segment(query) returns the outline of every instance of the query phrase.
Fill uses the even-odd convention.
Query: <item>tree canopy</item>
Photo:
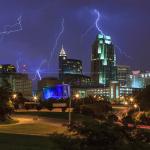
[[[11,87],[9,83],[6,79],[3,79],[2,82],[2,86],[0,86],[0,119],[1,121],[5,121],[6,120],[9,113],[10,113],[10,109],[12,108],[12,103],[10,99],[12,94],[12,92]]]
[[[136,99],[139,105],[141,110],[147,111],[150,110],[150,85],[148,86],[136,95]]]

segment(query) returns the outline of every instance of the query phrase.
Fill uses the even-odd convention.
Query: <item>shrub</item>
[[[137,115],[135,117],[136,122],[140,124],[146,125],[150,125],[150,112],[141,112],[137,113]]]
[[[62,110],[62,112],[65,112],[66,111],[66,107],[63,107]]]
[[[26,110],[27,110],[31,109],[30,105],[26,105],[24,106]]]
[[[122,119],[122,123],[126,126],[128,126],[128,124],[135,124],[135,122],[133,118],[131,117],[133,116],[128,115],[126,117],[125,115]]]
[[[83,105],[82,107],[81,105],[81,113],[88,116],[94,116],[94,112],[92,108],[88,107],[87,105]]]
[[[111,123],[118,121],[118,117],[114,114],[109,114],[107,117],[107,121],[109,122],[113,122]]]
[[[40,104],[39,103],[36,107],[36,108],[39,112],[41,110],[43,106]]]

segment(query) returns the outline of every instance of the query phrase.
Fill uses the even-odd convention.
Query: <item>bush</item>
[[[31,109],[30,105],[26,105],[24,106],[26,110],[27,110]]]
[[[128,136],[126,134],[123,127],[119,126],[120,125],[111,124],[108,122],[99,122],[95,120],[88,120],[81,122],[77,122],[73,124],[72,125],[70,128],[71,131],[79,134],[81,138],[82,137],[83,137],[82,140],[80,147],[80,149],[85,150],[121,150],[121,148],[129,142]]]
[[[66,111],[66,107],[63,107],[62,110],[62,112],[65,112]]]
[[[36,107],[36,108],[39,112],[41,110],[43,106],[40,104],[39,103]]]
[[[103,113],[96,115],[96,118],[102,121],[106,121],[106,115]]]
[[[80,105],[76,104],[77,105],[74,105],[73,109],[74,107],[73,111],[76,113],[80,113],[81,109],[80,111]]]
[[[146,125],[150,125],[150,112],[141,112],[137,113],[137,115],[135,117],[136,122],[140,124]]]
[[[81,113],[88,116],[94,116],[95,114],[92,108],[88,107],[87,105],[83,105],[82,107],[81,105]]]
[[[115,124],[105,121],[107,122],[100,122],[96,120],[92,119],[91,119],[80,122],[76,122],[72,123],[69,127],[69,131],[71,131],[71,135],[61,134],[51,134],[50,136],[50,140],[57,144],[59,143],[59,148],[62,150],[134,150],[132,149],[141,150],[146,150],[146,149],[149,145],[150,138],[150,133],[148,132],[143,132],[140,130],[136,129],[134,130],[130,128],[125,128]]]
[[[111,123],[116,122],[118,121],[118,117],[114,114],[109,114],[107,117],[107,121],[109,122],[113,122]]]
[[[133,118],[131,117],[133,116],[128,115],[126,117],[125,115],[122,119],[122,123],[126,126],[128,126],[128,124],[134,124],[135,126],[135,122]]]

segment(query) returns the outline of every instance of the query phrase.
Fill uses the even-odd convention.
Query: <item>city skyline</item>
[[[97,34],[99,33],[93,24],[95,23],[97,16],[94,12],[96,8],[102,15],[100,19],[99,24],[104,33],[111,36],[114,44],[116,47],[117,59],[118,64],[130,65],[135,69],[140,69],[149,70],[148,58],[149,36],[148,27],[150,23],[150,20],[147,13],[149,9],[148,2],[144,4],[136,1],[129,1],[123,2],[115,1],[116,5],[111,5],[112,2],[94,1],[95,3],[88,1],[84,3],[77,1],[65,3],[67,0],[51,2],[46,0],[43,3],[39,0],[35,2],[35,0],[28,2],[23,0],[19,2],[15,0],[11,1],[7,1],[3,2],[3,8],[1,7],[0,11],[3,16],[0,25],[1,32],[2,34],[3,28],[6,24],[12,25],[16,23],[19,16],[21,16],[22,29],[17,32],[6,34],[0,42],[0,48],[2,52],[0,58],[2,64],[9,63],[16,65],[16,59],[22,61],[23,64],[27,64],[29,68],[29,72],[35,72],[43,61],[49,59],[49,55],[52,51],[55,47],[54,56],[50,63],[51,72],[58,73],[58,63],[54,63],[56,59],[53,58],[58,57],[58,56],[62,43],[69,57],[83,60],[83,73],[90,73],[90,60],[92,48],[92,44]],[[56,47],[55,46],[55,41],[62,29],[62,20],[64,17],[64,32],[61,34]],[[139,6],[144,5],[145,11]],[[47,67],[45,62],[42,69]],[[123,51],[121,55],[120,50],[119,46]],[[7,7],[8,9],[3,9]]]

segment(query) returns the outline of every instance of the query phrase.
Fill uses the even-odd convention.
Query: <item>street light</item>
[[[71,98],[69,98],[69,125],[71,125]]]
[[[70,126],[71,124],[71,105],[72,101],[71,100],[71,96],[69,99],[69,119],[68,122]],[[79,93],[75,94],[75,98],[77,99],[81,96],[78,94]]]
[[[140,107],[136,104],[133,105],[135,109],[139,108],[138,109],[140,113]]]
[[[128,105],[128,102],[126,101],[123,103],[126,105]]]
[[[13,99],[16,99],[17,95],[18,94],[13,94]]]
[[[135,100],[131,97],[130,100],[131,103]]]
[[[38,97],[37,96],[33,96],[33,100],[36,102],[38,99]]]
[[[134,108],[137,108],[138,107],[137,104],[134,104]]]
[[[79,98],[79,94],[77,94],[74,96],[78,99]]]

